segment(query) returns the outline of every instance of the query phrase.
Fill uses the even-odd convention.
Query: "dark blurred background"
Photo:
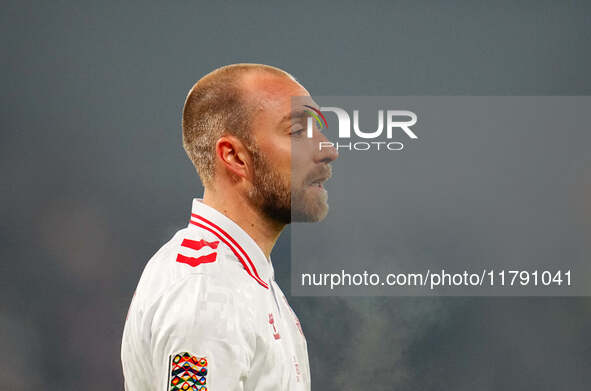
[[[315,95],[589,95],[591,91],[591,3],[583,1],[418,1],[396,2],[371,0],[364,3],[348,1],[308,2],[163,2],[4,1],[0,15],[2,39],[1,152],[2,181],[0,230],[1,234],[0,390],[122,390],[119,349],[125,314],[145,261],[177,230],[187,224],[191,199],[201,195],[201,185],[181,146],[180,115],[186,92],[197,79],[218,66],[238,62],[261,62],[287,69]],[[314,390],[557,390],[589,390],[591,383],[591,301],[587,298],[315,298],[287,297],[300,318],[308,340]],[[284,291],[289,294],[288,235],[284,235],[273,255],[277,278]]]

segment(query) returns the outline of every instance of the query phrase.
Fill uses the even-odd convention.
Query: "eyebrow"
[[[310,115],[309,114],[306,110],[302,110],[298,109],[298,110],[293,111],[284,116],[280,121],[280,125],[287,121],[289,120],[306,118]]]

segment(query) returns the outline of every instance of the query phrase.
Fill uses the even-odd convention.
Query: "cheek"
[[[281,137],[269,137],[265,138],[257,139],[258,147],[266,161],[270,164],[274,171],[283,173],[290,170],[291,166],[290,162],[291,156],[291,147],[289,141]]]
[[[289,152],[291,157],[292,165],[293,170],[304,170],[309,167],[313,165],[314,158],[313,139],[301,138],[303,139],[298,139],[293,142]]]
[[[289,185],[294,189],[299,189],[303,187],[310,172],[313,167],[313,153],[311,140],[305,139],[293,139],[289,136],[279,136],[277,137],[270,137],[264,140],[260,140],[259,148],[266,157],[272,171],[279,174],[284,179],[285,183]]]
[[[284,140],[280,140],[271,145],[260,145],[259,147],[266,161],[267,169],[278,180],[289,189],[293,183],[293,179],[291,159],[291,150],[289,144],[281,143]]]
[[[308,167],[309,163],[298,154],[294,154],[296,155],[292,155],[291,164],[290,166],[292,186],[295,188],[303,186],[309,171]]]

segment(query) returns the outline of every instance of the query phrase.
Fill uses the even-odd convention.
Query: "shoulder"
[[[239,297],[248,296],[248,292],[257,284],[248,274],[231,249],[212,233],[196,228],[188,227],[178,231],[173,237],[156,252],[148,262],[143,272],[137,287],[135,301],[140,302],[142,307],[149,307],[159,302],[175,300],[170,293],[187,284],[193,288],[193,294],[199,294],[202,298],[218,296],[223,292],[227,296],[235,296]]]

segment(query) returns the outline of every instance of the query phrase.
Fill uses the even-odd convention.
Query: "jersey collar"
[[[201,199],[193,199],[191,215],[189,226],[195,226],[205,230],[213,234],[231,249],[234,254],[242,264],[248,274],[258,282],[262,286],[269,290],[269,283],[274,277],[274,272],[271,261],[267,259],[261,249],[251,237],[237,224],[232,220],[217,210],[203,203]]]

